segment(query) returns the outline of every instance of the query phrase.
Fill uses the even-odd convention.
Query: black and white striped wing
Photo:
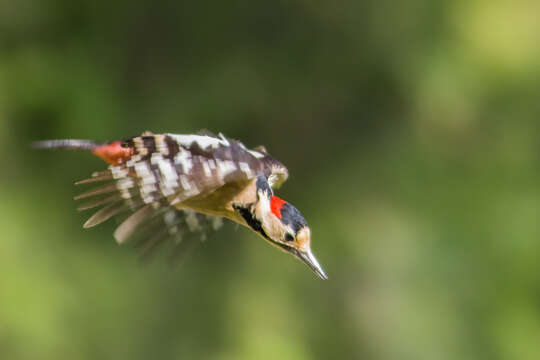
[[[80,210],[102,207],[85,223],[85,227],[94,226],[110,218],[123,213],[133,213],[115,230],[115,238],[120,243],[126,242],[149,222],[161,222],[170,233],[178,234],[177,229],[181,224],[189,230],[189,219],[194,219],[189,212],[175,209],[175,205],[195,196],[204,196],[211,193],[227,183],[249,180],[263,172],[278,187],[287,177],[287,169],[264,151],[249,150],[241,143],[227,138],[202,135],[151,134],[130,139],[122,145],[133,149],[133,156],[123,164],[111,166],[106,171],[94,173],[92,177],[77,184],[101,182],[105,183],[76,197],[90,200],[80,206]],[[165,221],[160,214],[167,214],[167,219],[177,219],[174,221]],[[208,219],[209,223],[217,223],[212,219]],[[203,215],[199,214],[197,218],[199,221]]]

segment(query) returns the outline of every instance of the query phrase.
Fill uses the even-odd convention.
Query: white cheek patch
[[[277,241],[282,242],[285,231],[288,231],[287,227],[282,223],[280,219],[275,216],[271,211],[270,205],[270,201],[266,196],[261,196],[256,206],[255,210],[257,218],[261,221],[261,225],[264,231],[273,241]]]

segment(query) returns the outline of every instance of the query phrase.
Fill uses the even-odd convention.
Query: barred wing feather
[[[199,135],[155,135],[151,134],[126,140],[124,146],[133,148],[134,155],[123,164],[109,166],[108,170],[94,173],[91,178],[80,181],[75,184],[102,184],[75,197],[76,200],[87,200],[79,206],[79,210],[98,209],[87,221],[83,227],[92,227],[120,214],[130,214],[116,230],[114,236],[118,243],[124,243],[134,237],[140,236],[148,228],[152,229],[152,237],[147,243],[157,245],[167,239],[177,238],[186,232],[196,232],[205,228],[217,228],[218,220],[214,217],[195,213],[189,210],[177,210],[178,205],[187,199],[212,193],[227,183],[245,181],[253,178],[259,173],[264,173],[283,182],[287,175],[287,169],[263,151],[248,150],[239,142],[225,138]]]

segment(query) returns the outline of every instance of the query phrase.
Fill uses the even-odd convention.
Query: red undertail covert
[[[114,141],[114,142],[107,144],[102,145],[94,149],[93,153],[108,163],[114,165],[118,165],[123,163],[129,159],[133,154],[133,149],[128,147],[123,147],[121,141]]]

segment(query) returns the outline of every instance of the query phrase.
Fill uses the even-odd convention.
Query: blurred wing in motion
[[[94,190],[84,193],[82,198],[89,196],[93,198],[91,201],[79,206],[78,210],[82,211],[99,208],[84,224],[85,228],[93,227],[115,216],[124,218],[113,234],[119,244],[130,242],[134,243],[139,248],[143,257],[150,255],[161,245],[165,244],[173,247],[170,257],[175,259],[184,250],[201,240],[205,240],[211,231],[218,230],[224,222],[221,217],[205,215],[188,209],[180,210],[169,204],[165,198],[155,202],[146,204],[138,198],[125,199],[117,193],[108,193],[112,188],[110,183]],[[101,174],[92,179],[110,179]]]
[[[172,251],[166,251],[171,261],[177,260],[186,250],[207,239],[211,231],[217,230],[223,225],[223,219],[219,217],[210,216],[202,214],[189,210],[177,210],[170,206],[165,206],[156,209],[154,205],[146,205],[131,215],[121,223],[115,232],[115,237],[119,243],[124,243],[130,241],[135,242],[135,246],[140,250],[141,257],[147,258],[151,255],[160,247],[166,247]]]

